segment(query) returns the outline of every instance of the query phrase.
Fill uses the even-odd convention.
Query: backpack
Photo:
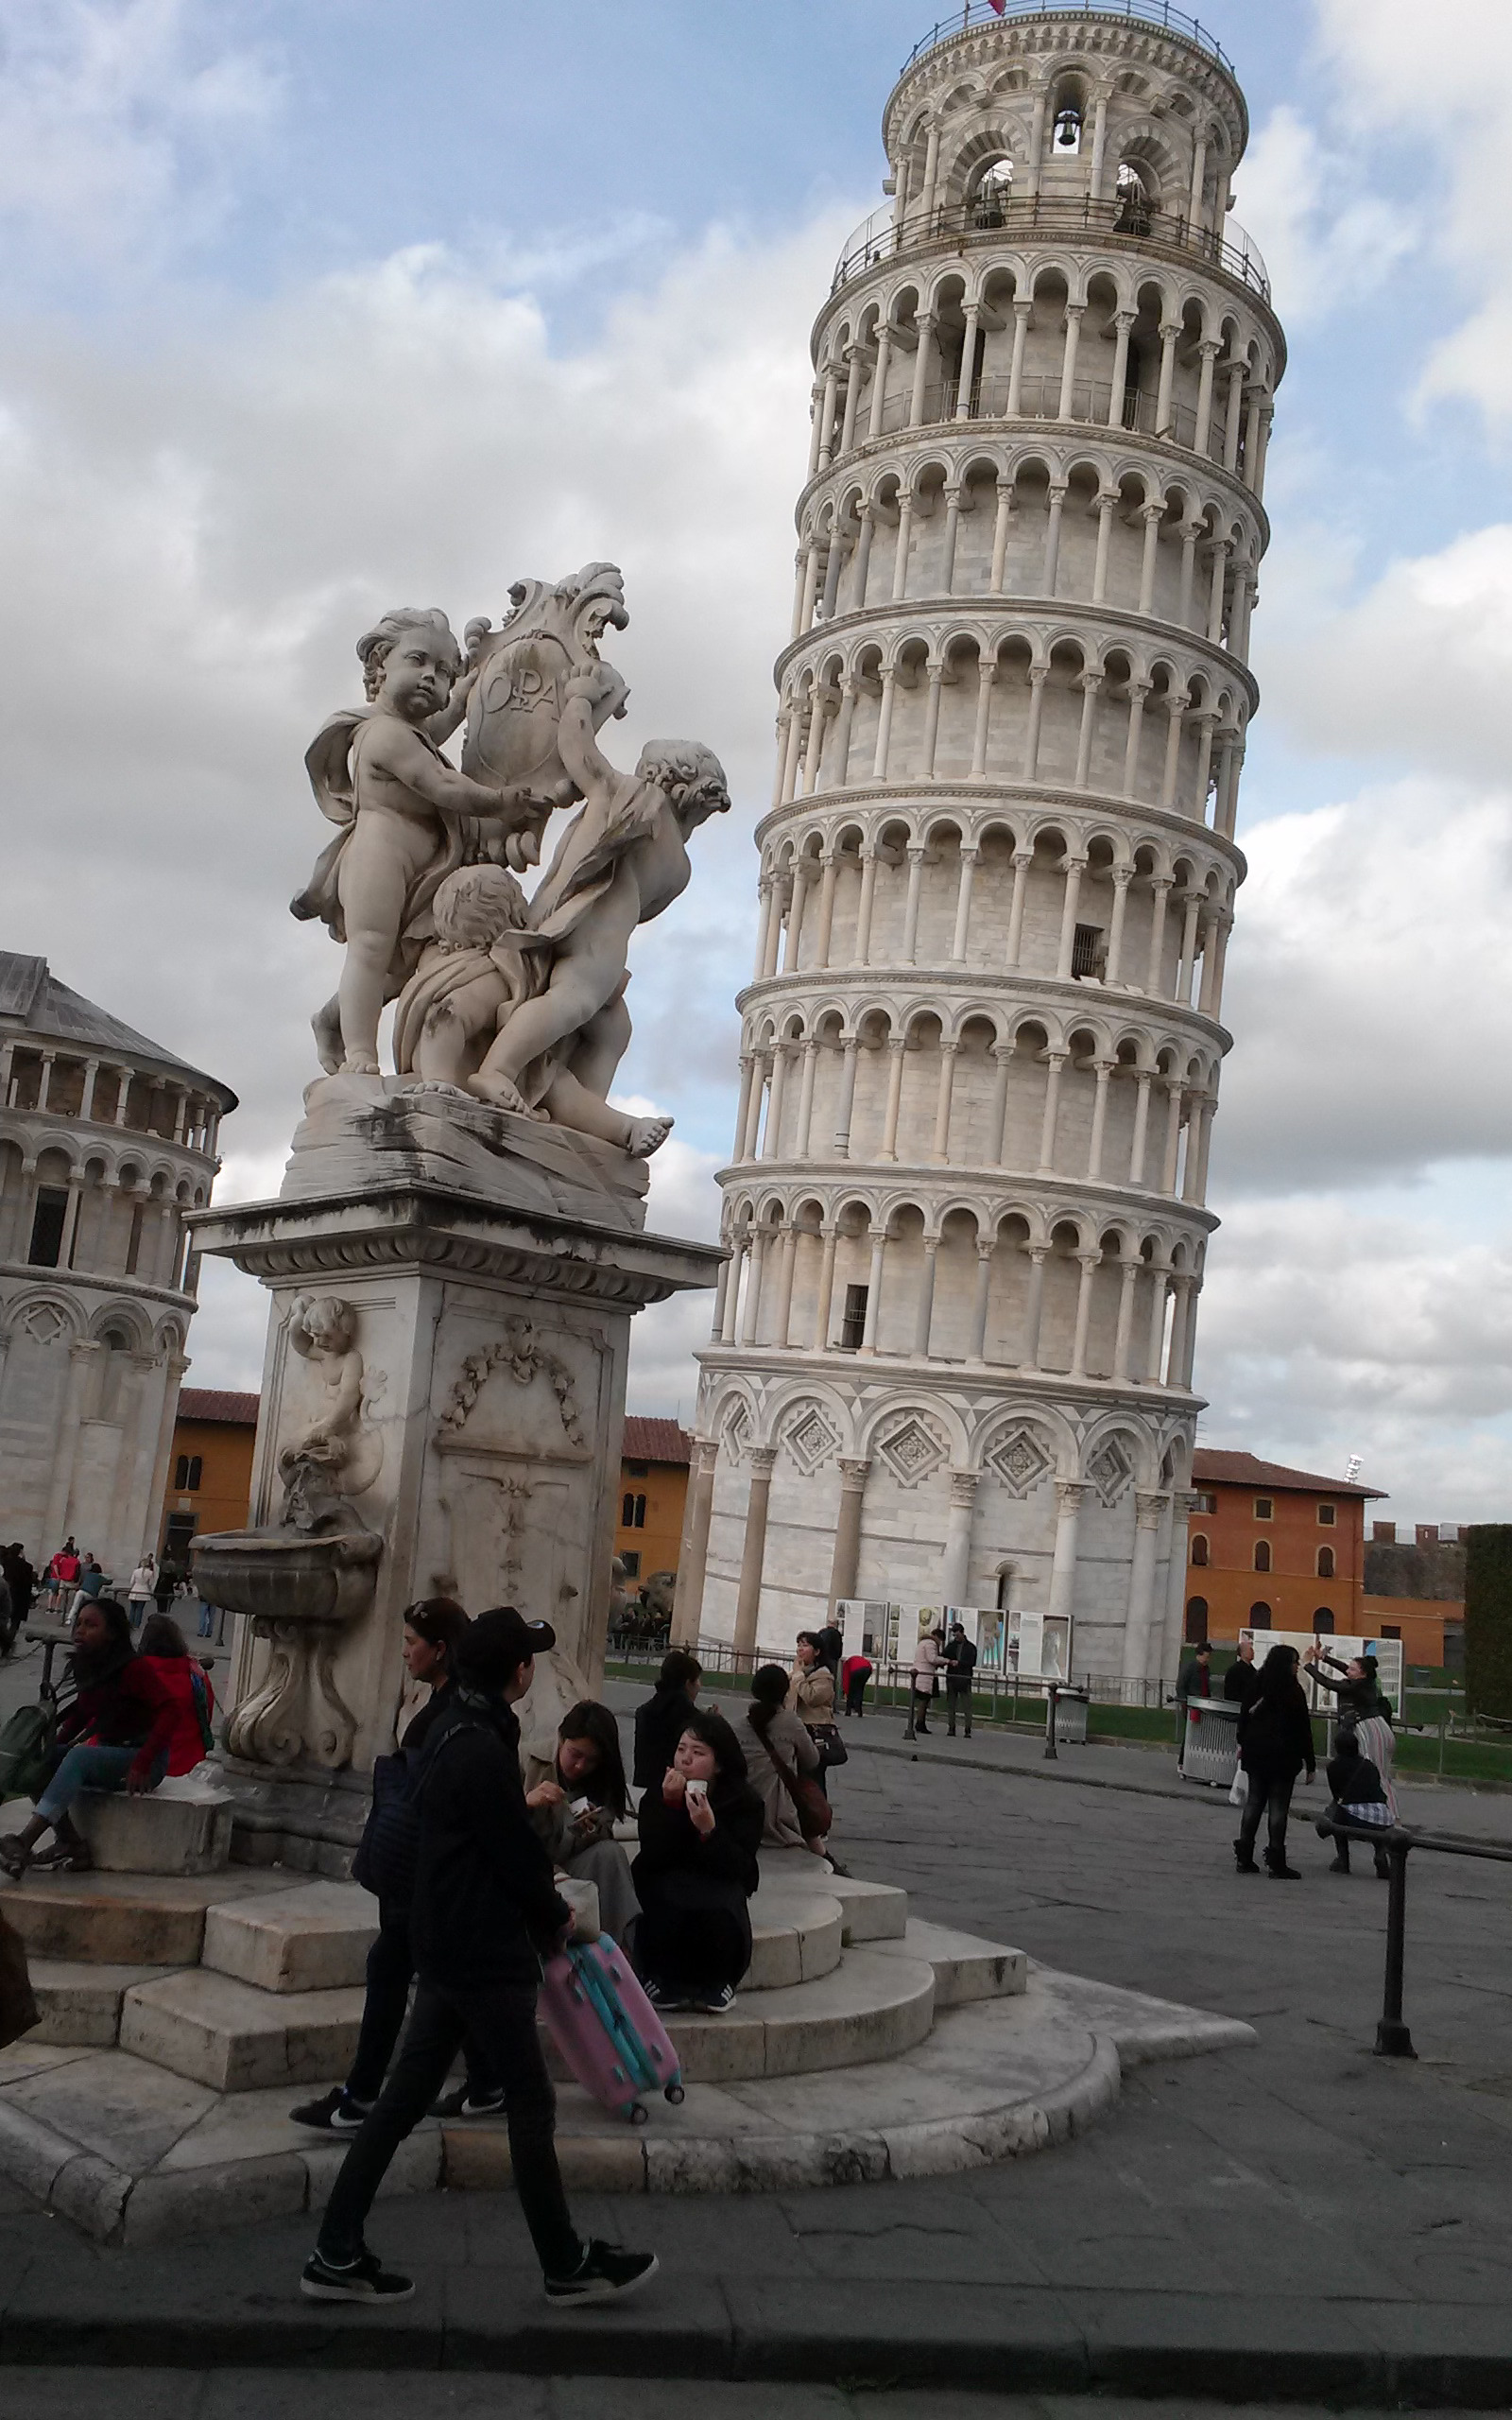
[[[205,1675],[198,1666],[191,1666],[191,1692],[195,1710],[198,1722],[203,1754],[208,1756],[215,1746],[215,1737],[211,1719],[209,1690]]]
[[[403,1747],[375,1760],[372,1774],[372,1802],[351,1869],[352,1879],[380,1898],[407,1902],[412,1897],[417,1871],[421,1824],[420,1788],[438,1752],[455,1733],[487,1727],[466,1720],[450,1722],[421,1752],[418,1763],[412,1764]]]
[[[21,1796],[35,1797],[50,1777],[57,1720],[56,1706],[50,1702],[25,1704],[15,1710],[0,1727],[0,1800]]]

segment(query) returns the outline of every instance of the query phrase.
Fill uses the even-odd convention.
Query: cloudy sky
[[[633,622],[613,651],[634,690],[624,748],[661,729],[706,736],[731,770],[738,812],[700,839],[696,885],[638,950],[627,1093],[677,1111],[678,1134],[655,1166],[655,1223],[707,1234],[733,1108],[734,989],[748,970],[753,921],[751,824],[770,791],[771,659],[788,626],[795,496],[807,452],[808,329],[845,233],[879,200],[881,104],[930,10],[908,0],[452,0],[445,9],[359,0],[0,0],[0,418],[6,947],[45,953],[61,977],[235,1086],[221,1197],[272,1192],[313,1057],[304,1017],[332,986],[332,944],[285,912],[325,837],[301,762],[322,716],[356,696],[352,643],[378,610],[401,600],[499,616],[511,580],[608,555],[625,565]],[[1512,1245],[1507,1206],[1512,879],[1504,734],[1512,661],[1512,8],[1498,0],[1213,0],[1202,12],[1238,65],[1255,129],[1235,207],[1268,259],[1291,347],[1266,481],[1275,528],[1253,639],[1263,706],[1250,748],[1239,834],[1249,856],[1225,1003],[1236,1038],[1214,1136],[1212,1198],[1226,1223],[1211,1252],[1198,1357],[1205,1440],[1332,1471],[1355,1452],[1400,1518],[1508,1517],[1512,1416]],[[264,1313],[252,1282],[209,1268],[192,1341],[196,1383],[257,1384]],[[692,1413],[703,1303],[667,1305],[638,1322],[633,1408]]]

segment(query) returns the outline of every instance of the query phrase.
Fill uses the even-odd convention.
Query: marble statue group
[[[687,887],[691,832],[730,804],[725,774],[713,752],[694,741],[647,741],[632,773],[616,770],[597,745],[602,725],[624,715],[628,689],[598,651],[604,630],[627,624],[620,570],[596,562],[563,581],[517,583],[502,628],[482,617],[466,624],[464,652],[438,609],[388,612],[357,642],[367,703],[331,716],[306,753],[316,801],[337,829],[292,912],[321,921],[346,952],[338,991],[312,1021],[326,1073],[378,1077],[378,1028],[384,1008],[393,1000],[395,1069],[410,1091],[456,1096],[576,1131],[643,1158],[666,1139],[670,1119],[632,1117],[609,1106],[608,1091],[629,1042],[627,948],[636,927],[661,914]],[[540,861],[541,837],[554,811],[578,807],[529,896],[518,877]],[[442,753],[443,743],[465,723],[460,769]]]

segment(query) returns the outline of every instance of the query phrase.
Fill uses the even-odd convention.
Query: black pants
[[[972,1685],[970,1681],[947,1681],[947,1703],[948,1731],[951,1736],[955,1735],[958,1710],[963,1717],[965,1737],[971,1737],[972,1723]]]
[[[1290,1803],[1297,1777],[1296,1772],[1262,1771],[1246,1772],[1247,1795],[1241,1817],[1240,1841],[1243,1851],[1251,1857],[1263,1814],[1267,1820],[1268,1854],[1278,1862],[1283,1861]]]
[[[1345,1873],[1350,1870],[1349,1853],[1351,1845],[1370,1846],[1373,1851],[1375,1870],[1378,1876],[1390,1878],[1390,1858],[1384,1847],[1374,1843],[1353,1843],[1347,1838],[1335,1836],[1333,1842],[1337,1862]],[[1331,1804],[1327,1813],[1336,1821],[1350,1822],[1356,1820],[1348,1809],[1336,1804]]]
[[[866,1672],[857,1672],[852,1674],[846,1685],[845,1695],[845,1709],[848,1716],[862,1718],[864,1713],[864,1701],[869,1674]]]
[[[571,2222],[554,2146],[555,2099],[537,2031],[535,1988],[522,1985],[496,1985],[470,1991],[451,1989],[422,1980],[396,2063],[373,2109],[353,2139],[336,2179],[320,2228],[319,2250],[335,2260],[350,2260],[362,2245],[365,2220],[394,2154],[438,2093],[463,2038],[476,2041],[504,2087],[513,2177],[535,2248],[547,2276],[568,2276],[580,2263],[583,2246]]]
[[[369,1950],[366,1969],[366,1997],[357,2048],[345,2087],[353,2100],[366,2104],[377,2100],[404,2024],[415,1963],[411,1946],[408,1905],[403,1901],[383,1898],[380,1902],[378,1933]],[[495,2089],[479,2050],[470,2039],[467,2046],[468,2083],[476,2097],[490,2098]]]
[[[745,1911],[702,1895],[693,1877],[675,1873],[641,1888],[642,1909],[635,1938],[636,1958],[642,1975],[694,1995],[739,1984],[749,1964],[751,1949],[749,1920]]]

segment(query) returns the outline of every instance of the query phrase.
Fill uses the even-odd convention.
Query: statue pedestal
[[[486,1193],[456,1184],[456,1165],[434,1166],[413,1116],[388,1108],[392,1080],[335,1079],[309,1095],[337,1094],[348,1185],[339,1193],[310,1193],[298,1146],[281,1201],[197,1214],[196,1245],[257,1276],[272,1295],[253,1478],[251,1531],[196,1541],[196,1570],[206,1595],[238,1612],[225,1763],[241,1806],[234,1856],[342,1873],[363,1824],[372,1761],[392,1747],[403,1697],[402,1613],[419,1597],[453,1595],[472,1613],[507,1601],[554,1626],[558,1643],[520,1710],[526,1749],[549,1749],[562,1710],[599,1682],[607,1617],[630,1319],[644,1305],[713,1282],[722,1254],[718,1247],[643,1235],[626,1215],[637,1165],[591,1144],[541,1126],[491,1111]],[[286,1472],[325,1421],[340,1431],[330,1463],[345,1576],[334,1579],[332,1524],[317,1519],[312,1536],[287,1524]],[[312,1299],[317,1312],[345,1313],[351,1411],[335,1419],[336,1356],[302,1356],[290,1345],[297,1313]],[[366,1082],[375,1095],[371,1118],[346,1097]],[[596,1159],[620,1162],[621,1183],[598,1182]]]

